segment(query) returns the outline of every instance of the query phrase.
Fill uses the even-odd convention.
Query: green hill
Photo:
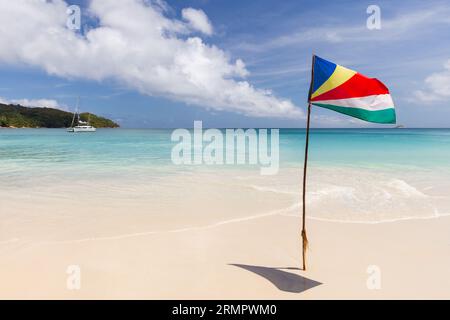
[[[32,128],[63,128],[70,127],[73,117],[73,113],[51,108],[31,108],[18,105],[10,105],[0,104],[0,127]],[[89,113],[82,113],[79,118],[83,121],[87,121],[90,115],[90,124],[95,127],[100,128],[116,128],[120,126],[111,120]]]

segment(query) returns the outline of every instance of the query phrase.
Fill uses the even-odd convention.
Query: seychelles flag
[[[313,56],[313,62],[312,81],[309,96],[309,102],[313,105],[325,108],[370,122],[391,124],[396,123],[396,116],[393,101],[386,86],[380,80],[373,78],[369,78],[357,72],[328,61],[317,56]]]

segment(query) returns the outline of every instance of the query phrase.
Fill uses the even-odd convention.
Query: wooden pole
[[[305,152],[304,164],[303,177],[303,195],[302,199],[303,203],[302,222],[302,229],[301,233],[302,239],[302,252],[303,266],[303,270],[306,270],[306,253],[308,242],[306,232],[306,181],[307,165],[308,155],[309,135],[310,123],[311,103],[308,104],[307,119],[306,133]]]
[[[314,53],[312,58],[311,77],[311,81],[308,98],[307,122],[306,129],[305,153],[304,158],[303,183],[303,191],[302,200],[303,204],[302,217],[302,229],[301,233],[302,239],[302,252],[303,270],[306,271],[306,253],[308,246],[308,241],[306,231],[306,179],[307,169],[308,153],[309,139],[310,123],[311,105],[310,101],[313,89],[314,77],[314,70],[315,56]]]

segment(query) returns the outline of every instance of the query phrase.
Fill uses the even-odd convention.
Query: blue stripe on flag
[[[314,80],[312,93],[314,93],[332,74],[336,68],[336,64],[333,63],[323,59],[317,56],[315,56],[314,69]]]

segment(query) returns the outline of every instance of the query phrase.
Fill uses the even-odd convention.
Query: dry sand
[[[111,298],[152,299],[325,299],[337,298],[376,299],[425,298],[450,299],[450,217],[371,224],[342,223],[307,220],[310,244],[307,272],[298,270],[300,259],[299,218],[274,214],[251,219],[234,220],[229,223],[151,233],[139,233],[117,236],[80,239],[66,242],[27,242],[13,238],[0,242],[0,299],[20,298],[107,299]],[[67,290],[68,265],[78,265],[81,269],[81,289]],[[367,282],[369,277],[368,268],[375,264],[380,270],[380,289],[368,289]],[[90,227],[79,220],[79,229]],[[192,224],[202,226],[202,219]],[[139,221],[141,226],[152,221]]]

